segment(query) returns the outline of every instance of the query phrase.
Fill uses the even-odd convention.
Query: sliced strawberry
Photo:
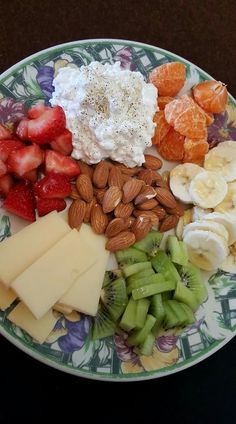
[[[71,189],[70,180],[68,176],[63,174],[55,173],[51,172],[46,176],[39,181],[34,184],[34,192],[37,197],[49,199],[56,198],[64,198],[70,195],[71,193]]]
[[[24,140],[28,140],[28,124],[29,120],[27,118],[23,118],[18,125],[16,130],[16,134],[20,139]]]
[[[64,131],[66,124],[66,119],[65,114],[63,110],[60,106],[51,107],[40,105],[33,108],[28,111],[28,116],[35,118],[31,119],[22,120],[18,127],[16,132],[19,137],[25,140],[28,140],[39,145],[48,143],[52,141],[59,135]]]
[[[25,180],[30,181],[33,183],[35,183],[37,181],[37,177],[38,173],[37,174],[37,169],[32,169],[32,170],[25,173],[21,176],[22,177],[18,176],[17,174],[17,177],[20,177],[20,178]]]
[[[0,178],[0,195],[2,196],[6,196],[9,192],[12,187],[13,187],[14,183],[13,176],[12,178],[11,174],[6,174],[1,177]]]
[[[3,203],[3,207],[8,211],[25,219],[32,222],[36,220],[35,213],[35,199],[32,187],[30,183],[26,182],[20,182],[11,188],[8,194]]]
[[[7,167],[5,163],[0,159],[0,177],[6,174],[7,172]]]
[[[49,213],[54,210],[58,211],[59,212],[65,209],[66,207],[66,203],[64,199],[46,199],[38,198],[37,201],[37,206],[38,214],[40,217],[45,215]]]
[[[25,147],[25,144],[19,140],[7,139],[0,139],[0,159],[5,162],[7,159],[10,153],[19,149]]]
[[[69,157],[67,157],[60,153],[52,151],[53,150],[46,150],[45,160],[46,174],[51,173],[49,172],[61,173],[66,175],[70,178],[77,177],[80,173],[80,169],[79,165],[76,161]]]
[[[51,148],[55,151],[56,151],[65,155],[70,155],[73,149],[72,142],[72,133],[67,129],[65,129],[63,133],[53,140],[50,144]]]
[[[40,148],[38,145],[30,145],[32,146],[27,146],[11,153],[8,158],[7,162],[9,171],[14,172],[20,176],[31,170],[36,168],[43,162],[44,158],[44,153]]]
[[[0,140],[5,139],[11,139],[12,137],[12,135],[10,131],[4,126],[0,124]]]

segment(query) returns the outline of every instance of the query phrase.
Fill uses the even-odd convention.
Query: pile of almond
[[[128,168],[121,164],[106,160],[92,166],[80,161],[81,173],[72,187],[72,200],[68,213],[68,219],[70,227],[79,229],[82,223],[90,223],[94,232],[98,234],[104,234],[108,239],[106,247],[109,251],[114,252],[127,248],[143,238],[153,227],[158,228],[161,233],[176,227],[180,216],[184,213],[182,206],[178,203],[169,189],[168,178],[168,171],[161,175],[158,171],[162,166],[162,161],[158,158],[151,155],[145,155],[145,162],[142,167]]]

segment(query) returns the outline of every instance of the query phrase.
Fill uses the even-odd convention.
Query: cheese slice
[[[13,290],[6,288],[1,282],[0,285],[0,309],[3,311],[5,311],[14,301],[17,298],[16,293],[13,292]]]
[[[50,249],[29,267],[13,281],[11,286],[37,319],[39,319],[51,309],[55,304],[72,285],[74,281],[94,263],[98,260],[98,256],[90,243],[85,240],[76,229],[72,229],[64,238],[59,241]]]
[[[50,248],[63,237],[71,231],[69,226],[55,211],[39,219],[35,222],[27,226],[19,232],[0,243],[0,280],[4,285],[8,287],[14,279]]]
[[[29,310],[24,304],[23,302],[20,302],[10,313],[7,318],[12,322],[18,326],[25,331],[37,341],[41,344],[44,342],[53,329],[58,319],[53,314],[52,310],[49,310],[41,319],[37,320],[32,314]]]
[[[75,310],[90,315],[95,316],[97,312],[99,301],[102,286],[107,263],[109,254],[109,252],[103,252],[100,256],[99,261],[97,262],[89,269],[87,271],[77,278],[73,285],[70,289],[60,300],[59,305],[64,306],[70,307]]]

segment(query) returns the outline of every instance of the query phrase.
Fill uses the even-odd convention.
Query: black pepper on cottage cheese
[[[144,150],[152,144],[151,140],[154,134],[155,128],[153,121],[154,114],[157,110],[157,89],[152,83],[146,83],[141,73],[122,69],[119,62],[112,64],[102,64],[98,62],[93,62],[86,66],[76,68],[68,66],[60,69],[53,82],[55,90],[50,101],[51,105],[60,105],[65,111],[67,123],[67,128],[73,133],[73,149],[72,156],[76,159],[80,159],[89,164],[95,164],[107,157],[124,164],[128,167],[140,166],[144,161]]]

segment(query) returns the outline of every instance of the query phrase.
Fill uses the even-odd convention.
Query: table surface
[[[145,42],[176,53],[191,61],[208,72],[216,79],[226,83],[231,94],[236,96],[235,62],[234,58],[236,42],[235,22],[236,10],[234,0],[217,1],[187,0],[144,1],[140,0],[101,0],[33,1],[1,0],[0,5],[1,28],[0,47],[0,73],[18,61],[42,49],[68,41],[95,38],[118,38]],[[216,423],[233,420],[236,389],[236,344],[234,339],[212,356],[194,367],[164,378],[138,383],[125,383],[119,384],[98,382],[74,377],[50,368],[29,357],[0,336],[0,349],[1,353],[0,372],[2,385],[0,415],[0,423],[7,417],[25,417],[26,407],[35,408],[36,413],[32,422],[60,414],[61,408],[66,409],[68,418],[79,411],[79,407],[88,399],[93,400],[94,409],[89,414],[107,421],[115,416],[126,421],[130,417],[138,421],[155,414],[157,420],[170,414],[183,423]],[[103,401],[98,401],[98,393],[103,393]],[[24,397],[28,401],[22,404]],[[15,407],[9,409],[10,404]]]

